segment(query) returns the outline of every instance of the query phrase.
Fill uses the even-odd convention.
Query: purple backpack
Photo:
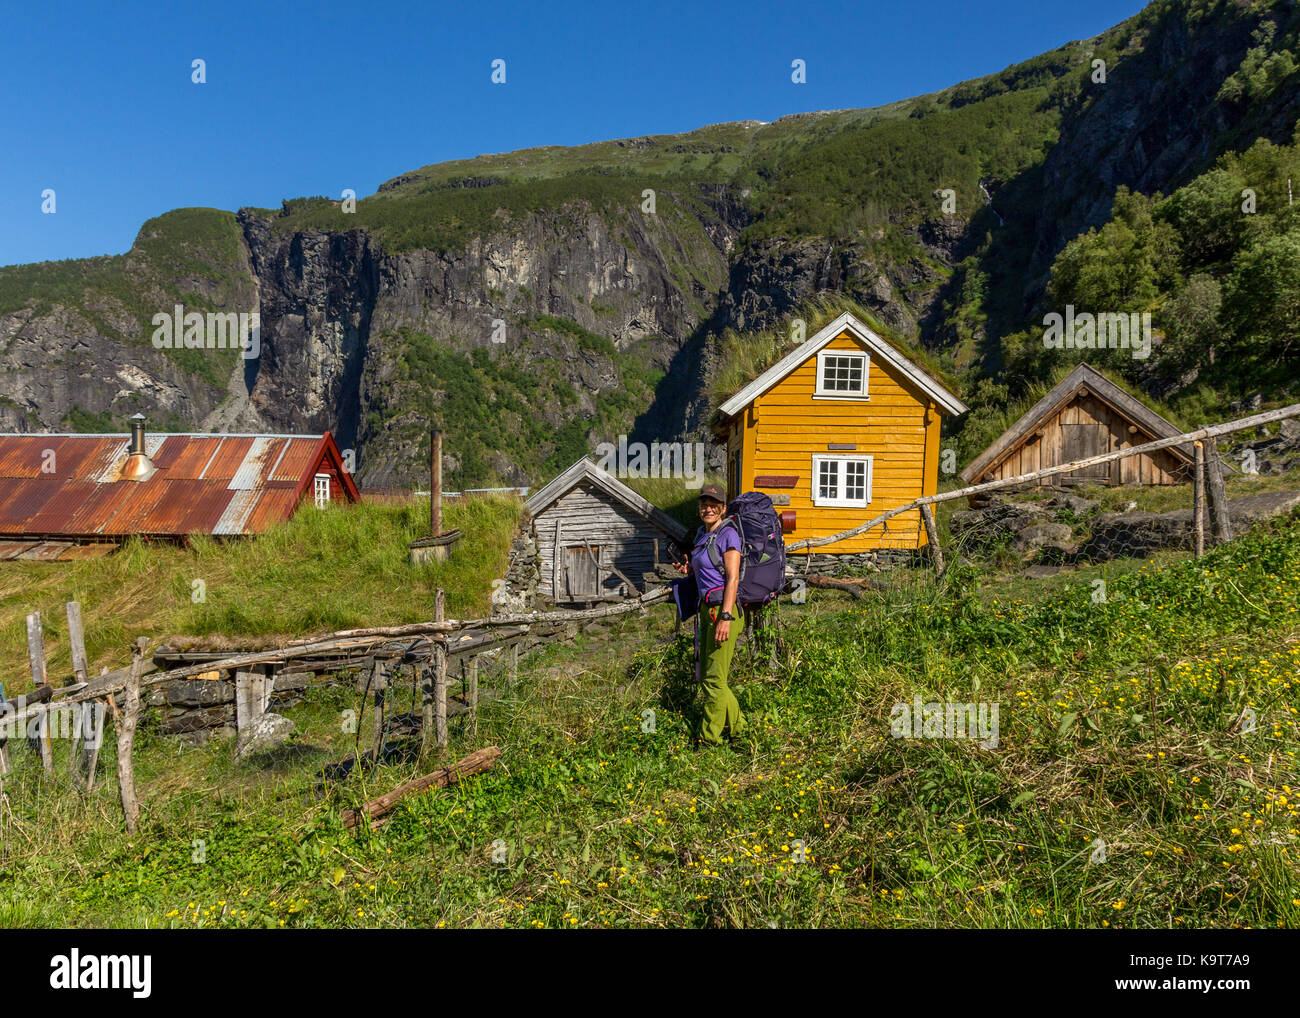
[[[774,599],[785,584],[786,551],[781,523],[769,495],[751,491],[739,495],[727,505],[727,514],[720,527],[714,530],[707,539],[706,550],[712,566],[725,574],[721,556],[714,546],[722,526],[733,526],[741,539],[741,557],[737,601],[743,606],[762,606]]]

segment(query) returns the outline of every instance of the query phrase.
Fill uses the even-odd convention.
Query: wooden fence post
[[[447,656],[445,638],[440,633],[431,637],[430,664],[425,670],[423,689],[421,742],[423,753],[427,753],[432,744],[442,747],[446,741],[446,660]],[[443,589],[437,589],[435,596],[435,622],[445,621],[445,595]]]
[[[1230,541],[1233,535],[1221,464],[1215,441],[1211,440],[1206,450],[1207,491],[1215,541],[1219,543]]]
[[[47,774],[53,774],[55,770],[49,721],[49,712],[47,704],[41,704],[36,709],[34,714],[26,726],[29,734],[27,740],[28,746],[32,753],[40,759],[43,771]],[[34,737],[30,734],[33,724],[37,732]]]
[[[479,660],[477,654],[469,659],[467,668],[468,676],[468,700],[470,716],[470,739],[477,738],[477,721],[479,694],[478,681]]]
[[[133,648],[131,665],[126,682],[124,711],[117,735],[117,767],[120,793],[128,833],[136,834],[140,813],[140,805],[136,794],[133,764],[134,739],[139,716],[140,679],[145,666],[145,637],[137,638]]]
[[[75,601],[66,603],[69,637],[75,681],[79,683],[87,682],[88,670],[84,639],[84,633],[81,608],[80,603]]]
[[[446,637],[442,636],[434,645],[434,672],[433,681],[434,703],[434,717],[436,729],[436,744],[439,750],[445,749],[448,739],[447,722],[448,653]],[[445,613],[445,600],[444,593],[440,588],[437,592],[435,613],[436,621],[443,621]]]
[[[7,776],[10,772],[10,768],[6,736],[3,730],[0,730],[0,777]],[[4,691],[3,683],[0,683],[0,704],[7,702]],[[0,724],[7,720],[8,712],[0,713]]]
[[[936,578],[942,578],[946,570],[943,553],[940,545],[932,507],[927,503],[920,507],[922,516],[936,571]]]
[[[102,701],[92,701],[78,705],[80,710],[78,719],[75,723],[72,771],[74,782],[88,792],[94,789],[99,751],[102,744],[106,706]]]
[[[380,765],[383,761],[383,740],[386,721],[386,709],[388,680],[377,660],[374,667],[373,688],[373,704],[374,708],[373,727],[375,739],[375,762]]]
[[[41,616],[40,611],[31,613],[26,616],[26,625],[30,668],[34,686],[41,686],[47,684],[47,675]]]
[[[1205,542],[1205,455],[1203,443],[1198,441],[1194,443],[1194,496],[1193,515],[1194,537],[1194,554],[1198,558],[1204,554]]]

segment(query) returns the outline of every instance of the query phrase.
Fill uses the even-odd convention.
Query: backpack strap
[[[728,517],[722,521],[721,525],[713,531],[709,532],[706,541],[706,552],[710,561],[715,569],[725,574],[721,554],[717,551],[715,546],[716,540],[723,527],[732,524],[743,539],[743,533],[733,517]],[[742,554],[742,567],[743,565],[743,552]]]

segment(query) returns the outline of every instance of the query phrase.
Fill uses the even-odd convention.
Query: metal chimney
[[[121,476],[122,480],[145,481],[152,477],[157,469],[145,452],[144,425],[146,419],[142,413],[138,413],[130,418],[131,436],[128,456],[123,466]]]
[[[144,453],[144,425],[146,418],[142,413],[137,413],[130,418],[131,426],[131,439],[129,453],[132,455]]]

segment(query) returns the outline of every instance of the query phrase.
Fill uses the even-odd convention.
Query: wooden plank
[[[456,783],[466,777],[492,767],[500,754],[500,747],[492,746],[473,752],[456,763],[439,769],[398,787],[389,793],[367,802],[357,809],[345,811],[343,821],[346,827],[355,827],[364,819],[373,821],[391,812],[403,799],[428,789]]]
[[[248,729],[265,711],[268,704],[271,683],[268,676],[259,672],[245,671],[236,671],[235,679],[236,728],[241,733]]]
[[[562,520],[557,518],[555,522],[554,540],[552,545],[553,571],[551,596],[557,599],[561,594],[560,572],[561,568],[562,548],[561,540],[562,532]]]
[[[88,669],[84,641],[84,632],[81,606],[79,602],[73,601],[66,604],[69,637],[75,681],[80,682],[88,682]]]
[[[754,479],[754,487],[759,488],[793,488],[799,483],[799,475],[770,475],[757,475]]]
[[[124,708],[117,735],[117,766],[120,796],[123,808],[127,833],[136,834],[140,813],[140,804],[136,793],[133,763],[133,752],[140,705],[140,681],[145,663],[144,653],[146,642],[144,637],[137,639],[132,651],[132,664],[126,683]]]
[[[41,616],[40,611],[31,613],[26,616],[26,626],[30,669],[34,686],[40,686],[48,684]]]

